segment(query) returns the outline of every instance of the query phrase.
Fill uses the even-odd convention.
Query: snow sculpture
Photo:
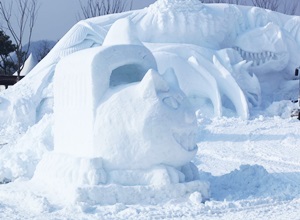
[[[53,113],[53,76],[58,76],[65,61],[59,62],[65,58],[82,51],[98,47],[114,48],[118,44],[140,46],[145,46],[153,55],[157,62],[157,68],[150,67],[162,73],[171,68],[173,69],[181,89],[192,103],[194,110],[211,117],[218,116],[238,116],[247,119],[256,108],[266,108],[271,102],[284,99],[296,98],[298,87],[298,81],[294,79],[294,68],[299,65],[300,55],[299,18],[257,8],[228,5],[217,6],[213,4],[204,4],[196,0],[157,0],[154,4],[145,9],[93,18],[77,23],[57,44],[45,58],[30,71],[22,81],[0,94],[0,126],[7,127],[16,127],[21,134],[25,133],[29,127],[35,127],[45,115]],[[13,177],[25,176],[24,173],[33,173],[20,171],[25,168],[7,166],[4,160],[1,151],[0,158],[0,172],[13,173]],[[90,114],[89,121],[96,118],[96,112],[102,99],[97,100],[91,99],[89,105],[95,112]],[[113,87],[106,83],[103,89],[103,99]],[[71,152],[70,145],[65,145],[57,150],[66,153]],[[141,66],[129,64],[128,68],[133,67],[138,71]],[[120,76],[114,74],[116,80],[111,80],[113,86]],[[42,155],[37,153],[33,150],[39,159]],[[134,79],[141,79],[144,74]],[[117,66],[115,73],[119,72]],[[25,177],[31,178],[31,174]],[[26,162],[30,163],[28,158]]]
[[[33,102],[31,107],[37,110],[36,120],[27,125],[33,126],[42,116],[38,112],[49,112],[51,106],[45,103],[51,104],[52,94],[52,89],[48,82],[52,79],[55,67],[61,58],[80,50],[103,45],[105,37],[108,43],[112,38],[121,36],[117,31],[113,31],[113,25],[123,33],[129,30],[144,43],[151,43],[147,47],[154,51],[157,45],[163,52],[162,44],[182,44],[197,51],[198,55],[205,59],[219,71],[220,63],[236,81],[225,82],[225,84],[238,84],[244,94],[240,94],[241,100],[233,101],[218,83],[206,89],[192,90],[185,86],[186,82],[182,80],[183,71],[178,69],[175,73],[179,79],[179,83],[185,93],[189,96],[190,100],[195,100],[194,110],[204,110],[211,103],[214,115],[219,116],[224,115],[224,107],[231,108],[241,117],[248,118],[251,106],[258,107],[265,97],[272,97],[275,101],[283,97],[290,99],[290,91],[296,89],[297,84],[293,82],[293,70],[298,64],[300,58],[299,52],[298,25],[297,18],[287,16],[257,8],[247,7],[242,9],[237,6],[229,5],[219,8],[212,5],[207,5],[195,0],[185,0],[183,5],[182,0],[158,0],[152,5],[142,10],[89,19],[78,23],[65,35],[44,60],[17,86],[26,92],[14,94],[14,88],[2,94],[4,99],[24,99],[24,104]],[[177,52],[173,49],[175,58],[179,59],[194,72],[207,79],[215,76],[210,73],[211,68],[200,63],[196,68],[194,63],[187,60],[192,57],[196,57],[194,53],[176,56]],[[0,119],[4,123],[22,123],[28,111],[16,118],[4,117]],[[177,62],[169,62],[168,65],[159,64],[159,73],[163,69],[174,68]],[[260,84],[270,77],[275,78],[274,85]],[[287,92],[279,96],[273,92],[278,87]],[[125,18],[130,22],[123,27],[117,21]],[[14,111],[14,102],[2,111]],[[225,49],[234,49],[236,52],[224,53],[217,53]],[[106,38],[108,32],[117,32],[119,35],[111,34]],[[292,89],[285,88],[290,84],[294,84]],[[213,61],[213,57],[217,58],[219,65]],[[253,42],[263,42],[260,46]],[[196,78],[192,77],[189,81],[193,82]],[[219,91],[214,93],[216,86]],[[38,83],[28,83],[33,80]],[[161,52],[158,57],[163,57]],[[204,51],[210,51],[207,55]],[[217,75],[223,75],[220,71]],[[241,93],[237,89],[235,93]],[[252,81],[250,86],[248,80]]]

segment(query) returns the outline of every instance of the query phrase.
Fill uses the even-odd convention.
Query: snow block
[[[74,157],[67,155],[61,154],[57,154],[52,152],[44,154],[43,158],[37,167],[33,180],[44,184],[62,186],[60,187],[68,186],[91,185],[91,186],[101,184],[107,183],[107,177],[102,165],[102,158],[94,158]]]
[[[76,194],[75,201],[89,205],[93,205],[97,204],[104,205],[112,205],[117,203],[128,204],[126,205],[141,204],[145,205],[154,204],[161,204],[168,201],[172,199],[177,199],[190,196],[197,191],[201,196],[201,202],[203,202],[210,198],[209,185],[207,182],[199,181],[193,181],[186,183],[174,184],[154,186],[150,185],[146,186],[125,186],[113,184],[109,185],[101,186],[97,186],[93,187],[85,186],[78,188]]]

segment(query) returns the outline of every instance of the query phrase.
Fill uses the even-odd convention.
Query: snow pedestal
[[[109,45],[77,52],[63,59],[57,66],[54,79],[54,114],[55,118],[54,137],[54,151],[45,155],[37,167],[33,180],[55,189],[64,189],[58,194],[64,194],[64,198],[73,202],[86,202],[92,204],[112,204],[118,202],[129,204],[138,203],[142,201],[146,203],[157,203],[165,199],[176,198],[198,191],[203,194],[203,198],[208,198],[208,184],[198,181],[198,169],[190,162],[197,152],[195,137],[197,127],[195,115],[186,97],[179,88],[176,76],[171,69],[162,75],[158,74],[155,59],[149,50],[140,45]]]

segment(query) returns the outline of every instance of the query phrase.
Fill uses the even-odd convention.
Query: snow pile
[[[144,47],[140,46],[134,46],[118,45],[114,46],[89,49],[72,54],[61,61],[57,66],[54,81],[54,107],[56,124],[55,129],[55,149],[62,153],[72,154],[75,156],[87,156],[89,157],[98,155],[94,149],[99,144],[95,139],[95,128],[97,125],[93,124],[97,118],[97,108],[101,105],[101,101],[109,88],[114,88],[121,84],[136,82],[141,80],[148,69],[156,69],[156,64],[154,59],[150,52]],[[109,124],[101,124],[102,127],[109,126]],[[120,106],[125,105],[120,102]]]
[[[4,181],[13,181],[21,177],[31,178],[35,172],[36,166],[39,162],[44,154],[49,151],[53,150],[53,115],[45,115],[42,120],[32,127],[28,129],[26,133],[22,135],[17,133],[22,132],[16,127],[7,130],[8,133],[1,133],[1,136],[7,137],[9,140],[0,138],[2,144],[0,147],[1,152],[0,157],[0,166],[1,170],[0,175],[0,182]],[[15,139],[14,141],[10,141],[9,139]]]

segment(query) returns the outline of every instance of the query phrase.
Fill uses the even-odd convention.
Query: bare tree
[[[23,67],[23,65],[28,56],[33,29],[36,21],[37,16],[38,8],[37,0],[0,0],[0,17],[4,23],[3,25],[3,29],[6,29],[13,39],[16,46],[16,51],[15,49],[16,57],[17,73],[19,77]],[[16,19],[16,25],[12,22]],[[22,47],[27,43],[26,48]],[[14,15],[14,17],[11,16]]]
[[[110,14],[123,12],[132,8],[132,0],[129,3],[128,0],[87,0],[87,4],[83,4],[81,0],[79,0],[82,16],[79,13],[79,18],[83,17],[85,19],[98,16]]]
[[[280,3],[279,4],[279,0],[252,0],[253,7],[254,6],[262,8],[269,9],[273,11],[278,11]]]
[[[283,13],[293,15],[295,15],[299,5],[299,1],[293,1],[293,3],[285,1],[283,8]]]
[[[203,3],[224,3],[235,4],[240,5],[244,4],[242,2],[242,0],[202,0]]]
[[[227,0],[204,0],[201,2],[206,3],[227,3]]]
[[[226,3],[240,5],[245,5],[254,6],[266,9],[269,9],[273,11],[277,11],[282,12],[286,14],[295,15],[299,6],[299,1],[297,0],[292,1],[268,0],[248,0],[250,1],[242,0],[202,0],[203,3]]]
[[[233,4],[239,5],[244,3],[241,2],[243,1],[241,0],[228,0],[228,3]]]
[[[53,46],[49,41],[43,40],[40,45],[39,49],[37,53],[37,58],[39,63],[48,53],[49,53]]]

